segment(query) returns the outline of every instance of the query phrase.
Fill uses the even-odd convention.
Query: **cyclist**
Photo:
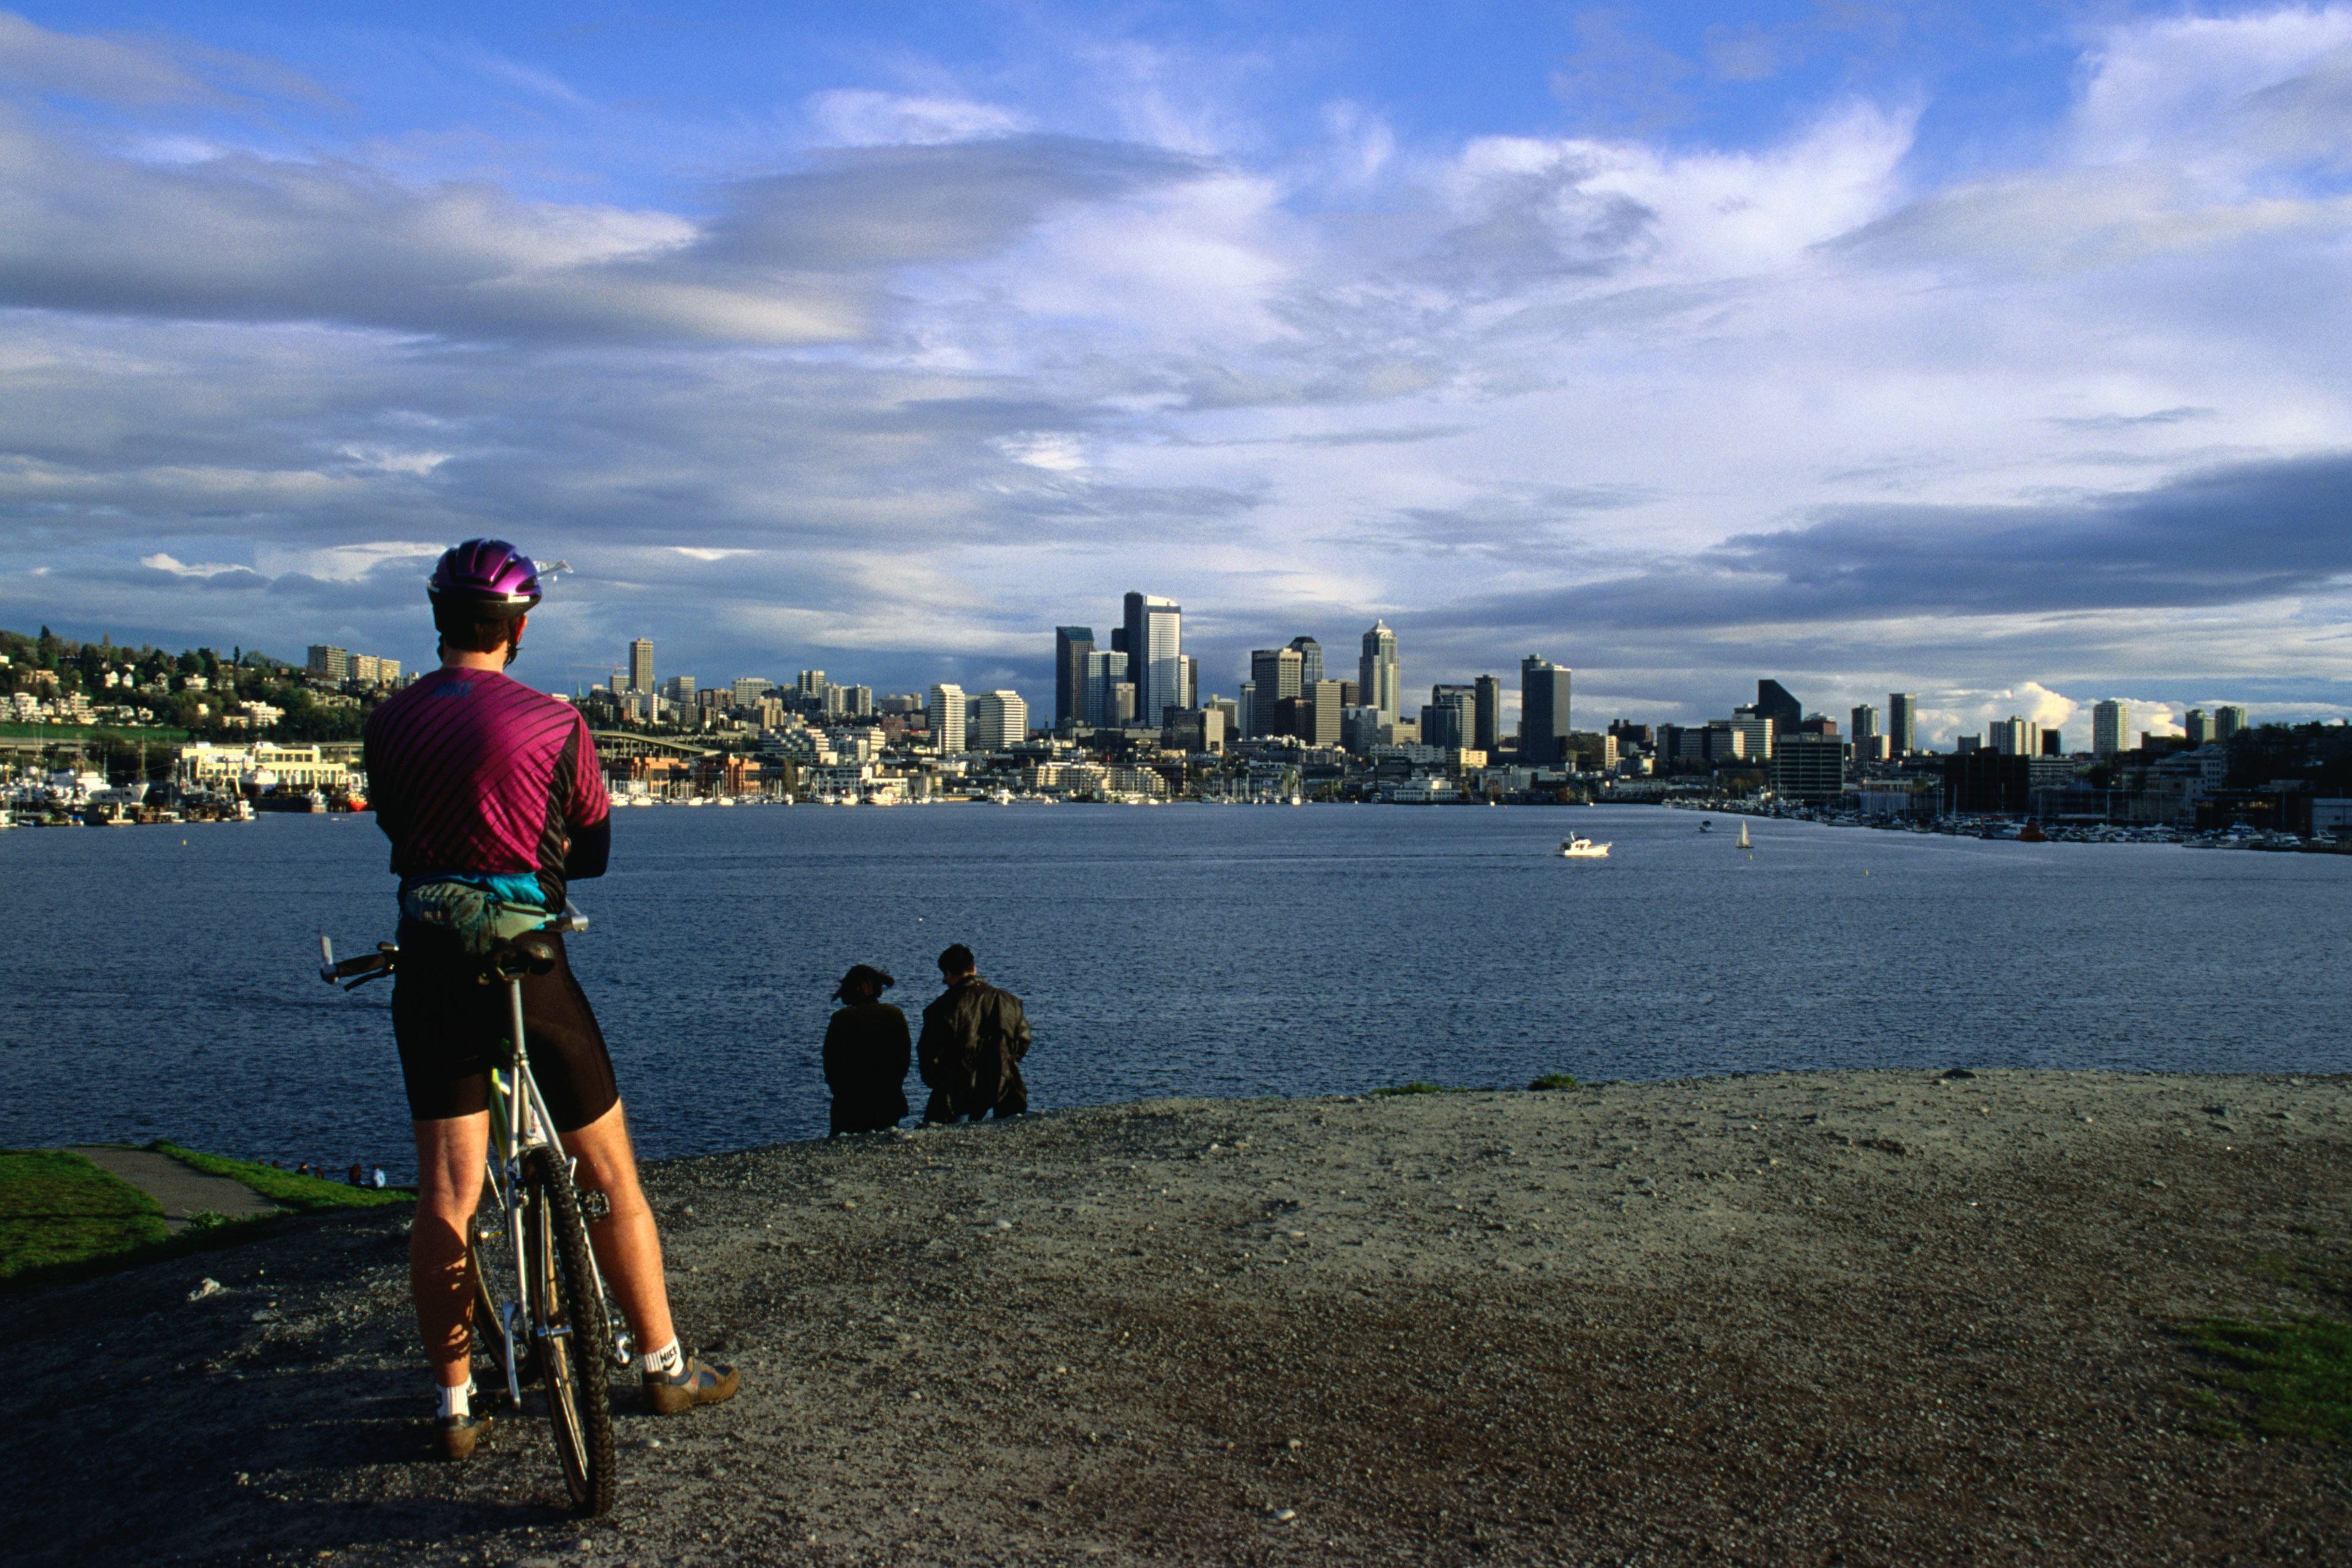
[[[469,1457],[489,1425],[471,1405],[467,1231],[482,1189],[488,1137],[488,1068],[508,1028],[503,987],[478,984],[479,955],[497,939],[534,928],[564,908],[566,882],[604,873],[610,847],[609,805],[591,734],[574,709],[506,677],[541,591],[535,565],[502,540],[470,540],[443,553],[427,584],[443,664],[376,708],[366,724],[364,759],[376,820],[392,841],[391,869],[401,878],[400,956],[392,1008],[418,1153],[418,1200],[410,1248],[415,1309],[439,1392],[438,1438],[446,1458]],[[646,1404],[667,1415],[731,1397],[739,1374],[683,1352],[670,1320],[658,1234],[641,1187],[609,1055],[593,1016],[564,958],[562,935],[547,933],[558,959],[552,972],[523,979],[529,1060],[583,1189],[604,1193],[609,1206],[588,1228],[598,1263],[635,1334]]]

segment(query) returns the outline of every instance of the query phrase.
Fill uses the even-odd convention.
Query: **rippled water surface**
[[[572,942],[574,965],[604,1022],[642,1150],[665,1155],[822,1134],[826,1118],[816,1054],[838,973],[859,960],[892,970],[910,1017],[937,989],[932,957],[952,940],[975,948],[984,975],[1024,996],[1038,1038],[1028,1068],[1038,1108],[1164,1095],[1321,1094],[1405,1082],[1515,1086],[1548,1070],[1620,1079],[1822,1067],[2000,1065],[2226,1071],[2345,1071],[2339,952],[2352,860],[2159,847],[2003,844],[1760,822],[1742,853],[1734,820],[1637,808],[646,808],[619,814],[612,875],[574,889],[594,928]],[[391,931],[384,843],[370,818],[270,816],[251,824],[0,833],[0,1145],[165,1137],[225,1152],[413,1168],[383,985],[344,994],[314,978],[317,932],[352,952]],[[1607,861],[1566,861],[1548,853],[1571,830],[1614,842]]]

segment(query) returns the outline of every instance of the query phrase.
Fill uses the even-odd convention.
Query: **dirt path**
[[[168,1229],[175,1233],[188,1228],[193,1215],[208,1211],[233,1219],[280,1213],[278,1205],[238,1181],[201,1172],[174,1158],[150,1151],[108,1146],[75,1146],[65,1151],[86,1159],[106,1172],[145,1191],[161,1205]]]
[[[510,1421],[467,1467],[426,1458],[424,1376],[408,1322],[401,1211],[282,1223],[269,1242],[0,1304],[19,1371],[0,1399],[0,1510],[46,1526],[10,1543],[19,1561],[554,1563],[2176,1563],[2342,1561],[2352,1496],[2337,1453],[2210,1436],[2184,1322],[2290,1300],[2261,1258],[2341,1248],[2352,1229],[2352,1087],[2342,1081],[2003,1072],[1960,1079],[1874,1072],[1622,1085],[1564,1093],[1131,1105],[894,1137],[789,1145],[671,1163],[652,1172],[682,1324],[747,1371],[736,1403],[677,1420],[623,1415],[623,1501],[609,1522],[569,1521],[542,1426]]]

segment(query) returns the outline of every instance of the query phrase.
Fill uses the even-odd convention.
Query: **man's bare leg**
[[[587,1227],[600,1268],[635,1334],[640,1354],[660,1350],[676,1337],[667,1300],[660,1241],[651,1211],[641,1187],[622,1104],[617,1101],[602,1118],[562,1136],[566,1151],[579,1162],[578,1185],[604,1193],[610,1206],[605,1216]]]
[[[474,1286],[467,1257],[467,1236],[483,1185],[489,1118],[483,1112],[456,1119],[413,1121],[418,1158],[418,1197],[410,1242],[412,1288],[419,1329],[437,1381],[445,1388],[463,1387],[469,1380],[471,1344],[468,1327]]]

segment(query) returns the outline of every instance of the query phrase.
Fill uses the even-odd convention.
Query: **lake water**
[[[1061,807],[635,809],[617,814],[613,874],[573,889],[594,928],[572,941],[574,964],[606,1028],[642,1152],[656,1157],[823,1134],[827,1118],[816,1053],[840,972],[860,960],[891,970],[910,1019],[936,991],[935,953],[954,940],[975,948],[983,975],[1025,997],[1037,1038],[1028,1068],[1037,1109],[1166,1095],[1314,1095],[1403,1083],[1516,1086],[1551,1070],[1591,1079],[1807,1068],[1978,1065],[2211,1071],[2347,1071],[2341,956],[2352,859],[2143,846],[2021,845],[1757,822],[1752,853],[1733,847],[1737,821],[1649,808]],[[256,823],[0,833],[0,1146],[167,1137],[226,1152],[414,1169],[383,984],[345,994],[315,978],[317,933],[352,952],[390,934],[394,914],[384,842],[371,818],[270,816]],[[1570,831],[1614,842],[1606,861],[1565,860],[1549,853]]]

